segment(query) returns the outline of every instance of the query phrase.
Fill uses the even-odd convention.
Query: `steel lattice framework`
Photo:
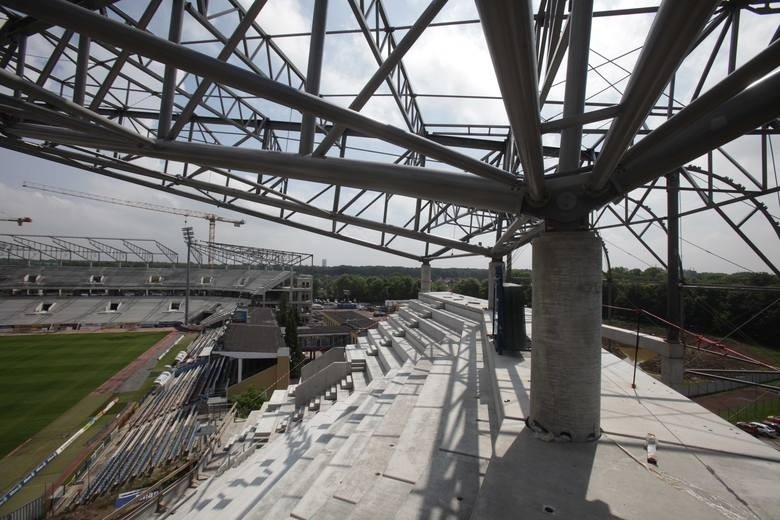
[[[313,254],[265,249],[230,244],[209,242],[193,240],[191,244],[191,251],[197,263],[202,265],[211,264],[203,259],[214,259],[218,265],[238,265],[252,267],[272,267],[287,268],[304,265],[305,262],[313,262]]]
[[[288,33],[262,25],[265,0],[123,0],[0,0],[5,23],[0,30],[0,146],[286,225],[420,261],[460,254],[500,257],[527,243],[543,229],[626,227],[665,267],[675,251],[666,260],[643,239],[648,229],[661,226],[676,246],[678,217],[707,211],[721,218],[772,272],[779,274],[776,258],[748,230],[764,225],[780,238],[778,184],[773,146],[780,112],[780,2],[740,0],[663,1],[657,6],[610,10],[590,0],[478,0],[450,10],[446,0],[427,1],[414,13],[392,13],[393,4],[376,0],[314,0],[304,32]],[[447,91],[415,92],[415,71],[406,60],[424,44],[426,32],[468,29],[487,47],[501,96]],[[321,87],[336,64],[361,63],[338,38],[345,38],[372,61],[352,93]],[[639,47],[624,48],[617,37],[608,55],[592,46],[594,31],[609,31],[634,18],[647,20],[647,36]],[[484,102],[499,103],[501,116],[476,123],[458,117],[457,108]],[[753,26],[771,27],[766,41],[756,41]],[[434,102],[445,102],[456,109],[445,118]],[[292,59],[290,41],[300,42],[304,52]],[[324,60],[331,48],[339,48],[340,60]],[[375,115],[385,109],[394,126]]]
[[[6,260],[14,260],[68,262],[115,262],[119,264],[136,261],[140,261],[149,264],[156,262],[176,264],[179,256],[175,251],[156,240],[115,237],[93,237],[3,234],[0,237],[0,258],[5,257]]]

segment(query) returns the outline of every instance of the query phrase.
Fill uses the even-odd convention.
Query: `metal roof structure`
[[[100,237],[0,234],[0,259],[15,260],[25,260],[33,262],[80,262],[99,263],[103,262],[125,264],[139,261],[146,264],[159,263],[179,264],[179,256],[177,252],[158,241],[153,239],[139,239],[119,237]],[[192,253],[196,263],[204,266],[217,264],[222,266],[281,267],[299,266],[313,261],[313,254],[248,247],[238,245],[192,240]]]
[[[156,262],[176,264],[178,260],[178,253],[154,239],[136,239],[117,237],[90,237],[66,236],[0,234],[0,254],[9,260],[18,259],[30,261],[81,262],[115,262],[119,264],[138,261],[148,264]]]
[[[669,243],[679,243],[678,216],[711,213],[770,271],[778,274],[776,245],[761,243],[756,236],[780,236],[777,166],[774,152],[780,108],[778,1],[647,2],[636,8],[614,9],[598,1],[501,1],[405,3],[315,0],[313,9],[290,10],[287,22],[266,15],[276,2],[228,0],[116,1],[2,0],[0,38],[0,146],[300,229],[424,262],[461,254],[500,257],[529,242],[545,227],[589,226],[599,231],[623,225],[663,267],[669,263],[646,238],[648,229],[668,231]],[[432,47],[432,35],[446,42],[459,29],[475,40],[473,56],[461,48],[443,49],[456,54],[455,66],[442,69],[442,46]],[[446,77],[494,75],[499,92],[453,90]],[[639,46],[626,37],[621,25],[640,19]],[[624,35],[610,39],[608,51],[594,43],[602,34]],[[361,69],[352,75],[338,76],[349,68]]]
[[[204,259],[212,259],[218,263],[224,265],[273,266],[282,266],[286,267],[303,265],[305,261],[313,262],[313,254],[250,247],[231,244],[215,243],[193,240],[191,245],[192,253],[197,263],[205,265]]]

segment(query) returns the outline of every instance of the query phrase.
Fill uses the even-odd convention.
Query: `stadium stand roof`
[[[34,262],[42,263],[46,262],[88,264],[116,264],[139,263],[149,265],[179,264],[179,255],[175,250],[153,239],[143,239],[119,237],[96,237],[10,234],[0,234],[0,259]],[[238,266],[281,270],[313,261],[313,254],[258,248],[231,244],[208,242],[193,240],[190,245],[194,263],[201,267],[220,266]]]
[[[136,239],[116,237],[92,237],[12,234],[0,234],[0,253],[8,259],[17,259],[29,261],[83,262],[92,263],[107,262],[119,264],[136,261],[148,264],[156,262],[177,264],[179,255],[172,249],[153,239]]]

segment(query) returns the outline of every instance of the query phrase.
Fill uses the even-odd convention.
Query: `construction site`
[[[780,519],[780,420],[772,412],[743,420],[720,409],[766,403],[780,395],[778,343],[735,343],[738,334],[777,310],[780,288],[780,190],[777,153],[780,109],[780,1],[652,1],[622,5],[600,0],[277,1],[273,0],[0,0],[0,190],[7,194],[0,218],[0,355],[7,367],[1,399],[8,408],[33,388],[49,390],[67,410],[1,457],[0,519],[85,518],[429,519],[602,518]],[[418,272],[415,298],[365,302],[383,309],[373,314],[346,289],[334,301],[318,302],[314,265],[334,260],[353,265],[405,265]],[[741,306],[719,335],[702,329],[698,310],[715,313],[703,292],[761,294],[760,306]],[[487,297],[455,293],[433,274],[441,265],[487,268]],[[80,357],[78,342],[38,357],[37,338],[83,337],[156,331],[162,334],[124,346],[122,335]],[[625,266],[649,266],[662,309],[621,293],[614,277]],[[697,283],[693,274],[712,267],[753,275],[748,284]],[[109,378],[77,387],[64,376],[81,371]],[[525,287],[511,274],[520,267],[530,270]],[[198,223],[208,227],[207,240],[196,239]],[[104,205],[116,220],[94,217]]]

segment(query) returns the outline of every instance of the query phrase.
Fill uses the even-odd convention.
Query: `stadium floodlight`
[[[182,229],[184,239],[187,245],[186,281],[185,303],[184,318],[184,326],[188,325],[189,309],[190,285],[190,269],[191,247],[194,235],[192,226],[187,226]]]

